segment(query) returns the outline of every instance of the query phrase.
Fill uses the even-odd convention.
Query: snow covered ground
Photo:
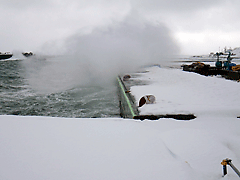
[[[142,96],[150,94],[156,96],[156,102],[153,104],[147,104],[139,108],[140,114],[144,115],[149,114],[174,114],[181,113],[185,114],[192,113],[198,116],[205,116],[236,117],[240,115],[240,96],[237,95],[240,91],[240,83],[236,81],[227,80],[218,76],[203,76],[196,73],[183,71],[180,69],[167,69],[154,66],[146,69],[147,73],[138,73],[137,77],[133,78],[133,81],[146,81],[150,84],[141,86],[134,86],[130,89],[136,100],[139,101]]]
[[[7,180],[24,180],[29,179],[40,180],[44,179],[55,180],[73,180],[77,179],[86,180],[147,180],[156,180],[163,179],[174,180],[179,179],[183,180],[222,179],[234,180],[239,178],[229,166],[228,173],[223,179],[221,161],[226,158],[230,158],[236,167],[240,169],[240,119],[236,117],[240,115],[240,100],[238,95],[240,84],[236,82],[216,77],[205,77],[197,74],[185,72],[178,69],[166,69],[155,67],[149,69],[149,73],[142,74],[140,78],[150,81],[149,85],[132,87],[131,91],[137,97],[147,94],[154,94],[156,98],[156,103],[152,105],[144,105],[140,113],[188,112],[196,114],[197,118],[190,121],[179,121],[171,119],[162,119],[155,121],[139,121],[118,118],[92,119],[37,117],[9,116],[0,115],[0,179]]]

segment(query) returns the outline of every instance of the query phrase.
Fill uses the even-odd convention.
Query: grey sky
[[[79,0],[25,0],[21,1],[17,0],[0,0],[0,13],[1,17],[0,36],[0,51],[11,51],[15,50],[24,51],[37,51],[46,43],[59,40],[66,39],[80,32],[90,32],[95,28],[101,28],[111,26],[114,24],[121,23],[132,11],[136,11],[150,23],[155,24],[163,24],[169,31],[171,35],[179,46],[182,54],[193,54],[208,53],[211,51],[217,51],[219,47],[223,48],[224,46],[231,47],[239,46],[240,38],[239,34],[240,28],[239,15],[240,1],[236,0],[180,0],[118,0],[114,1],[104,0],[91,0],[87,1]]]

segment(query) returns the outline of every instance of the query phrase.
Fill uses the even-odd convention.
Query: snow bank
[[[113,119],[78,119],[38,117],[0,116],[0,179],[17,180],[33,179],[35,180],[50,179],[54,180],[77,179],[112,180],[133,179],[144,180],[149,179],[153,180],[164,179],[174,180],[179,179],[189,180],[196,179],[222,179],[222,170],[221,161],[227,157],[231,158],[235,167],[240,167],[240,136],[239,130],[240,124],[240,120],[236,118],[214,117],[208,118],[200,117],[192,121],[177,121],[170,119],[163,119],[156,121],[137,121],[117,118]],[[238,179],[238,177],[229,167],[226,179]]]

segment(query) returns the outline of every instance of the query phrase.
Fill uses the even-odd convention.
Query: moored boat
[[[29,57],[35,55],[31,52],[24,52],[22,53],[25,57]]]
[[[13,55],[13,54],[9,52],[1,53],[0,51],[0,60],[11,58]]]

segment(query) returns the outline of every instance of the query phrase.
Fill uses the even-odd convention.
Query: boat
[[[0,60],[11,58],[13,55],[13,54],[9,52],[1,53],[0,51]]]
[[[29,57],[35,55],[31,52],[24,52],[22,53],[25,57]]]

